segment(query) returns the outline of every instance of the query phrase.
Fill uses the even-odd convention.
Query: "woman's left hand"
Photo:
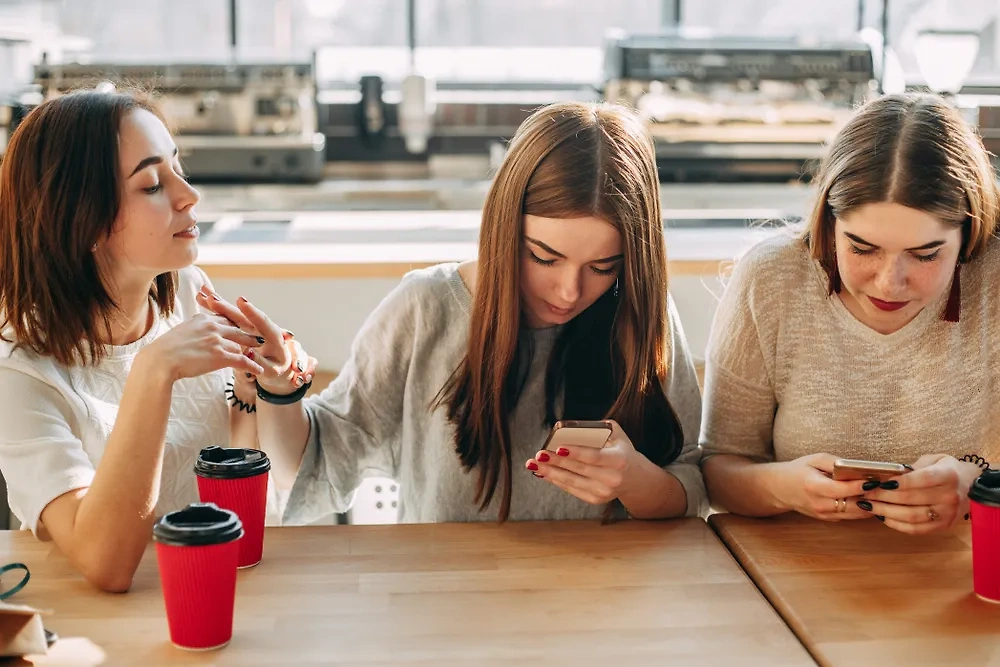
[[[913,465],[913,471],[896,477],[883,483],[881,487],[865,492],[864,499],[858,502],[859,507],[871,511],[874,515],[884,518],[884,523],[891,528],[910,534],[924,534],[948,528],[968,512],[968,493],[971,486],[982,471],[974,464],[960,461],[949,455],[927,455],[919,458]],[[871,504],[869,509],[863,503]]]
[[[611,421],[612,427],[611,435],[603,448],[571,445],[559,448],[555,451],[540,451],[525,463],[526,468],[540,478],[590,504],[605,504],[620,496],[628,486],[631,471],[636,461],[636,457],[641,457],[617,422]]]

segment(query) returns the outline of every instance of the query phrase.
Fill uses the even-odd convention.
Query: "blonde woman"
[[[493,182],[483,210],[478,260],[410,272],[369,318],[354,342],[351,358],[336,380],[316,398],[257,402],[260,445],[272,456],[277,484],[291,487],[285,521],[308,521],[349,508],[353,493],[365,476],[388,476],[402,483],[402,522],[596,518],[609,512],[649,519],[699,514],[705,509],[705,491],[698,466],[699,388],[681,327],[667,290],[667,266],[653,144],[642,123],[629,111],[612,106],[566,103],[540,109],[520,127]],[[615,419],[616,427],[605,449],[570,446],[557,452],[539,452],[555,419]],[[266,338],[281,332],[250,304],[240,299],[235,306],[215,300],[215,311]],[[258,355],[264,366],[287,367],[286,351],[276,347],[274,356]]]
[[[818,178],[818,198],[802,237],[785,236],[760,243],[739,262],[718,309],[709,346],[702,441],[705,477],[713,505],[737,513],[761,517],[793,511],[826,520],[877,518],[893,529],[920,534],[945,528],[967,513],[969,487],[988,460],[997,461],[1000,375],[1000,249],[994,237],[999,197],[994,172],[981,141],[954,108],[936,96],[894,94],[862,107],[833,141]],[[915,470],[882,483],[831,480],[832,464],[838,457],[910,464]]]

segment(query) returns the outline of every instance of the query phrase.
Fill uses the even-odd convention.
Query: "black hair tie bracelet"
[[[271,404],[278,405],[287,405],[295,403],[301,400],[305,395],[313,383],[310,381],[291,393],[286,395],[273,394],[264,389],[260,386],[259,382],[255,382],[258,399]]]

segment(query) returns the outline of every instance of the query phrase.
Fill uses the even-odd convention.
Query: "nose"
[[[576,303],[579,298],[581,292],[580,279],[581,281],[580,272],[576,267],[566,267],[564,271],[560,272],[556,288],[556,293],[560,300],[560,304],[553,304],[561,307],[570,307]]]
[[[907,280],[906,271],[902,257],[896,257],[887,260],[880,268],[875,280],[875,284],[882,296],[891,298],[899,295],[905,288]]]
[[[177,179],[178,183],[175,189],[175,193],[173,199],[173,204],[176,210],[183,211],[197,204],[200,200],[200,193],[189,183],[178,176]]]

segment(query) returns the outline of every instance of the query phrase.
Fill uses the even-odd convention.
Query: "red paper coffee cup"
[[[190,650],[209,650],[219,648],[229,643],[232,635],[239,546],[243,532],[240,520],[234,512],[222,509],[210,503],[194,503],[182,510],[165,515],[154,526],[153,532],[171,642],[179,648]]]
[[[201,450],[195,465],[200,499],[236,513],[242,522],[245,535],[241,541],[238,565],[240,569],[251,567],[259,563],[262,559],[266,505],[270,463],[266,454],[258,449],[224,448],[213,446]]]
[[[973,582],[975,594],[988,601],[1000,603],[1000,471],[986,471],[974,483],[969,493],[972,528]]]

